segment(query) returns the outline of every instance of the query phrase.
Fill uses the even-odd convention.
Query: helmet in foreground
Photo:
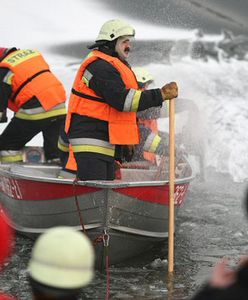
[[[40,283],[54,288],[71,289],[75,289],[80,288],[88,284],[92,280],[94,271],[94,251],[91,243],[87,236],[82,233],[75,230],[70,227],[55,227],[48,230],[38,238],[33,248],[31,258],[29,264],[29,271],[30,277]]]

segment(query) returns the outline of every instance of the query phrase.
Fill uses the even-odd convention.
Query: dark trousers
[[[68,161],[69,155],[69,140],[64,128],[65,128],[65,122],[63,122],[60,129],[59,136],[66,146],[67,144],[68,146],[68,151],[64,151],[60,149],[59,150],[59,156],[62,168],[66,168],[65,167]]]
[[[85,153],[79,153],[74,153],[78,168],[77,175],[78,179],[81,180],[114,180],[115,176],[115,169],[114,160],[112,161],[107,161],[92,157],[93,158],[87,157],[86,158]]]
[[[0,136],[0,150],[20,150],[36,135],[41,132],[43,136],[44,140],[43,144],[45,156],[46,160],[57,158],[59,157],[58,146],[57,148],[59,132],[61,125],[65,118],[65,116],[57,116],[59,117],[54,117],[36,121],[24,120],[14,117],[12,119],[3,132]]]

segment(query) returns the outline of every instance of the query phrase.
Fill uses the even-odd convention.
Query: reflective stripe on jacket
[[[65,153],[69,152],[69,141],[67,142],[65,142],[61,136],[59,136],[58,143],[58,149],[59,149],[63,152],[67,152]]]
[[[156,154],[159,146],[161,142],[161,137],[159,135],[152,132],[147,138],[145,143],[144,146],[144,151],[145,151],[149,152],[154,153]]]
[[[0,67],[8,67],[14,74],[11,79],[12,87],[12,92],[11,99],[16,105],[19,108],[34,96],[38,99],[45,111],[49,110],[53,107],[61,103],[65,103],[66,97],[65,91],[61,82],[50,72],[49,67],[42,56],[38,51],[30,49],[23,50],[18,50],[13,52],[6,56],[0,64]]]
[[[23,152],[20,150],[3,150],[1,151],[0,152],[0,162],[4,163],[8,163],[21,162],[23,161]]]
[[[77,164],[75,158],[74,153],[81,152],[91,152],[103,154],[109,156],[114,157],[115,153],[115,146],[110,144],[110,143],[100,140],[91,138],[74,138],[69,140],[70,141],[69,148],[69,153],[68,160],[66,164],[65,169],[75,171],[77,170]]]
[[[97,50],[93,50],[82,64],[75,79],[69,103],[65,129],[68,132],[71,120],[71,115],[74,113],[102,120],[108,122],[109,134],[109,140],[110,144],[139,144],[139,131],[136,119],[136,114],[139,104],[141,93],[138,89],[138,85],[134,74],[131,69],[118,59],[118,58],[107,55]],[[87,66],[99,58],[105,60],[118,70],[126,87],[129,91],[126,98],[123,111],[119,111],[109,105],[91,89],[88,86],[91,74],[86,70]]]
[[[18,112],[15,115],[16,118],[27,120],[31,120],[34,121],[48,118],[66,114],[66,110],[65,103],[62,103],[53,107],[48,111],[44,110],[44,108],[43,107],[39,107],[35,108],[27,109],[20,108]]]
[[[114,157],[115,153],[115,145],[113,145],[108,142],[99,139],[91,138],[72,138],[74,139],[69,139],[71,147],[72,146],[73,153],[80,152],[91,152],[103,154],[105,155]]]

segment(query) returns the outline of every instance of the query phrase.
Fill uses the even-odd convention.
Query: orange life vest
[[[18,50],[13,52],[6,56],[0,64],[0,67],[7,67],[13,72],[12,85],[12,92],[11,99],[17,108],[19,108],[34,96],[39,100],[42,106],[46,111],[57,105],[66,101],[66,95],[65,90],[61,82],[50,71],[48,65],[42,56],[38,51],[30,49],[26,49],[24,50]],[[9,108],[13,108],[10,103]]]
[[[66,120],[65,131],[68,132],[71,121],[71,115],[74,113],[106,121],[108,122],[109,132],[109,143],[114,144],[124,145],[131,144],[138,144],[140,140],[139,131],[136,119],[136,112],[123,112],[115,109],[106,103],[91,89],[90,89],[82,78],[87,66],[99,58],[105,60],[118,70],[127,89],[134,89],[138,90],[138,86],[136,78],[132,70],[117,58],[105,54],[97,50],[93,50],[82,64],[76,76],[70,98]]]
[[[157,120],[153,119],[148,119],[150,120],[139,120],[139,124],[141,124],[146,127],[151,129],[152,131],[153,132],[157,134],[158,133],[158,129]],[[145,151],[143,152],[143,156],[146,160],[150,161],[155,164],[156,162],[156,155],[154,153],[150,153],[150,152]]]
[[[66,169],[74,171],[77,171],[77,165],[71,145],[69,145],[69,153],[68,160],[65,167]]]
[[[154,119],[144,120],[139,119],[139,124],[140,124],[146,127],[151,129],[153,131],[151,132],[158,133],[158,129],[157,120]]]

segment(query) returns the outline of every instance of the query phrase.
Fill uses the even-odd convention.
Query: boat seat
[[[163,171],[161,174],[161,178],[157,179],[156,178],[157,172],[158,172],[157,170],[141,169],[130,169],[125,168],[121,169],[121,179],[124,181],[131,181],[129,182],[138,181],[149,181],[160,180],[164,180],[166,179],[165,174]]]

